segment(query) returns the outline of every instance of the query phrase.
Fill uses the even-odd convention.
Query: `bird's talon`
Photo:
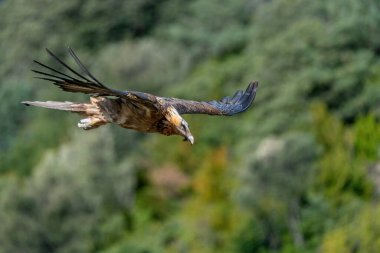
[[[91,123],[91,120],[88,118],[84,118],[86,119],[82,119],[81,118],[80,123],[85,124]]]
[[[83,119],[82,119],[77,123],[79,124],[77,124],[79,128],[83,128],[85,130],[90,128],[91,127],[91,123],[92,123],[91,119],[87,118]]]

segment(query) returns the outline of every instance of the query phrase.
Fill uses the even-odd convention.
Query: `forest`
[[[0,0],[0,253],[231,253],[380,253],[380,2],[376,0],[188,0],[64,0]],[[38,69],[33,59],[59,68],[58,64],[46,53],[45,48],[49,48],[71,65],[75,64],[68,54],[67,47],[73,48],[83,62],[98,79],[113,88],[147,92],[160,96],[167,96],[206,101],[221,98],[247,86],[252,79],[260,82],[254,105],[245,112],[231,117],[199,115],[184,115],[196,140],[193,146],[179,138],[154,134],[144,134],[110,125],[87,131],[77,128],[78,115],[65,112],[23,106],[20,102],[24,100],[88,101],[87,95],[63,92],[47,82],[35,78],[31,69]]]

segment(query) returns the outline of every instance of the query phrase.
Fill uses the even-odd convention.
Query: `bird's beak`
[[[192,145],[194,142],[194,137],[191,135],[187,136],[186,136],[184,140],[185,141],[189,141]]]

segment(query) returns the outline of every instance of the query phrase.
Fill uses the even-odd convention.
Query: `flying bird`
[[[71,48],[69,48],[69,53],[81,70],[81,73],[71,67],[46,48],[47,53],[71,73],[70,75],[35,60],[34,62],[44,69],[43,71],[37,70],[31,70],[39,75],[37,78],[49,81],[63,90],[69,92],[75,92],[84,93],[90,95],[90,99],[89,103],[64,102],[50,101],[43,102],[37,101],[23,101],[22,104],[67,111],[79,114],[83,117],[78,123],[78,127],[87,130],[94,129],[108,123],[113,123],[125,128],[148,133],[159,133],[165,135],[179,135],[184,137],[184,141],[189,141],[192,145],[194,142],[194,138],[191,134],[188,123],[180,116],[183,114],[196,114],[223,115],[230,116],[245,111],[252,103],[255,97],[258,85],[257,81],[251,82],[245,91],[238,90],[233,96],[225,97],[218,101],[201,102],[169,97],[160,97],[147,93],[136,91],[122,91],[109,88],[92,75],[86,67],[85,67]]]

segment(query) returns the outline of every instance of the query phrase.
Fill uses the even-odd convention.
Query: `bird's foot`
[[[78,123],[78,126],[79,128],[83,128],[85,130],[90,129],[92,126],[92,120],[89,118],[83,118],[85,119],[81,119]]]
[[[89,117],[87,118],[81,119],[78,123],[78,127],[83,129],[84,130],[90,130],[98,127],[107,123],[107,122],[97,117]]]

